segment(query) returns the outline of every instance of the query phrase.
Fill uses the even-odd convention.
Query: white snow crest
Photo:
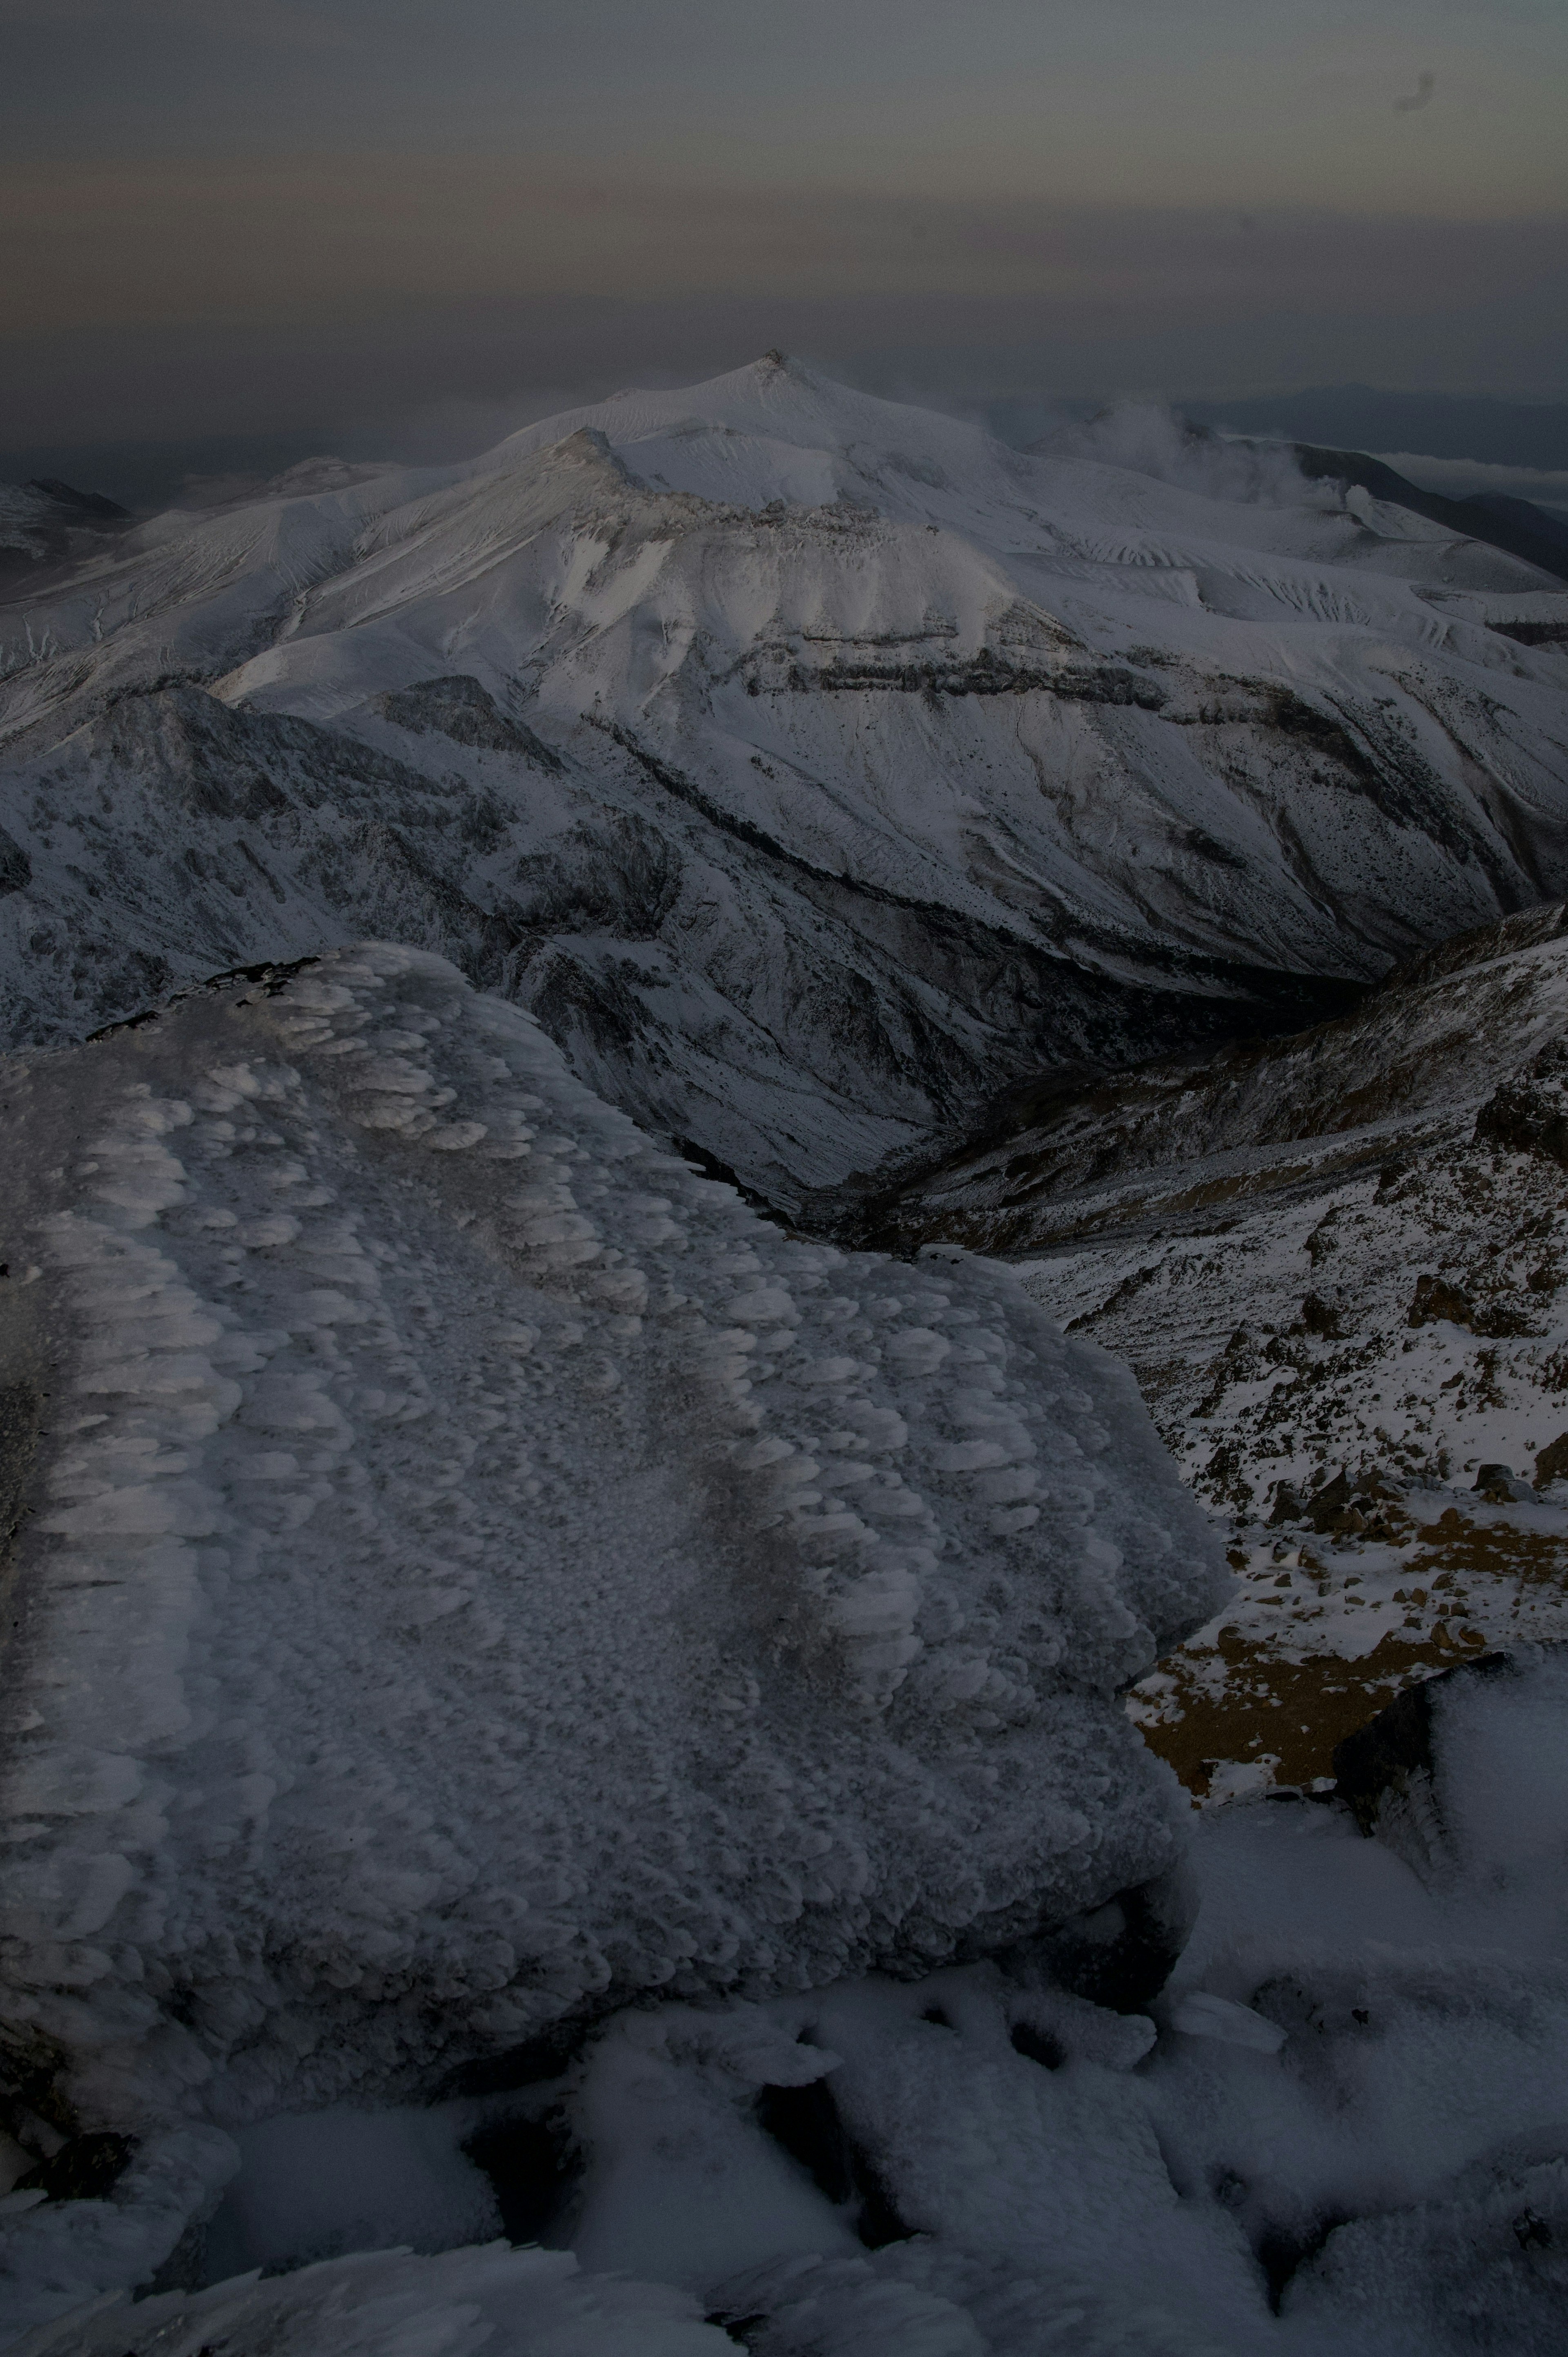
[[[1126,410],[1068,440],[1087,455],[1024,456],[963,425],[766,361],[704,386],[615,396],[448,469],[274,492],[227,514],[170,515],[0,617],[0,740],[9,747],[0,902],[0,1005],[10,1040],[71,1039],[141,1004],[150,959],[182,981],[380,933],[441,949],[535,1005],[585,1080],[654,1131],[695,1141],[779,1205],[907,1157],[1002,1087],[1057,1063],[1132,1063],[1197,1040],[1210,991],[1270,1022],[1286,1007],[1259,976],[1377,975],[1399,954],[1563,887],[1560,586],[1520,560],[1387,504],[1307,488],[1286,456],[1185,437],[1163,411]],[[1506,776],[1520,815],[1506,827],[1478,778]],[[1427,781],[1412,818],[1410,761]]]

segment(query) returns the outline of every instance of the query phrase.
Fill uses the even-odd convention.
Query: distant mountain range
[[[83,492],[57,479],[44,477],[16,486],[0,483],[0,599],[36,590],[63,565],[100,553],[135,521],[130,511],[101,494]]]
[[[1369,453],[1419,452],[1439,458],[1548,470],[1568,470],[1568,402],[1508,400],[1484,395],[1395,392],[1354,384],[1224,398],[1173,396],[1172,408],[1193,422],[1232,431]],[[0,482],[46,478],[93,484],[138,514],[154,512],[178,500],[189,504],[192,484],[202,504],[228,481],[259,485],[328,447],[384,464],[394,436],[346,435],[330,423],[274,434],[210,434],[180,437],[30,445],[0,451]],[[983,402],[979,411],[993,436],[1016,447],[1026,447],[1062,416],[1087,419],[1104,404],[1101,398],[1008,395]]]

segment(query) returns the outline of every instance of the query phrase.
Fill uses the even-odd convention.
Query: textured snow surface
[[[399,2254],[350,2256],[260,2285],[246,2276],[198,2295],[157,2297],[133,2306],[122,2296],[59,2326],[41,2329],[15,2344],[25,2357],[130,2357],[130,2352],[156,2352],[156,2357],[205,2357],[218,2348],[237,2357],[719,2357],[736,2344],[703,2320],[695,2300],[668,2287],[580,2276],[570,2254],[495,2245],[423,2259]]]
[[[422,952],[370,946],[269,982],[229,984],[94,1045],[6,1066],[8,1265],[4,1295],[12,1409],[35,1395],[42,1426],[14,1574],[5,1756],[6,2032],[92,2127],[220,2124],[429,2083],[431,2072],[636,1992],[800,1987],[873,1964],[919,1965],[1101,1900],[1170,1858],[1178,1796],[1126,1727],[1114,1694],[1225,1592],[1212,1538],[1161,1450],[1125,1370],[1059,1335],[1004,1270],[952,1254],[906,1265],[794,1241],[661,1151],[576,1082],[532,1020]]]
[[[787,1206],[965,1121],[993,1091],[1047,1066],[1118,1065],[1324,1006],[1312,977],[1370,978],[1409,949],[1568,887],[1567,656],[1505,635],[1509,620],[1568,619],[1568,596],[1521,563],[1392,509],[1291,476],[1196,491],[1099,458],[1021,455],[960,421],[876,400],[770,360],[693,389],[619,397],[541,424],[465,466],[301,486],[221,513],[162,517],[64,581],[0,608],[0,993],[12,1041],[70,1038],[213,968],[379,935],[436,949],[536,1012],[589,1085],[669,1140],[692,1140]]]
[[[899,1983],[873,1976],[759,2003],[660,2004],[614,2018],[553,2086],[490,2099],[492,2110],[557,2103],[583,2164],[574,2192],[545,2231],[551,2251],[477,2247],[418,2258],[394,2251],[59,2319],[20,2341],[22,2357],[263,2357],[263,2352],[548,2349],[573,2357],[741,2344],[767,2357],[1559,2357],[1568,2267],[1568,2004],[1563,1866],[1568,1848],[1568,1667],[1558,1646],[1434,1684],[1424,1765],[1412,1755],[1365,1803],[1369,1836],[1344,1802],[1242,1801],[1196,1819],[1183,1873],[1190,1935],[1172,1975],[1139,2012],[1113,2011],[1058,1985],[1040,1947]],[[777,2125],[788,2105],[818,2124],[814,2143]],[[462,2118],[428,2114],[458,2164]],[[404,2115],[363,2115],[396,2145]]]

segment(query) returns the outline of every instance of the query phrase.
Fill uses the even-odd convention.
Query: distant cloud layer
[[[1391,466],[1423,489],[1457,500],[1489,492],[1524,499],[1547,507],[1568,508],[1568,468],[1544,469],[1487,464],[1468,460],[1438,458],[1417,453],[1392,452],[1378,454]]]

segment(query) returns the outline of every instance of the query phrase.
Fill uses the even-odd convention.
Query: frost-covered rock
[[[152,2280],[179,2247],[192,2222],[211,2213],[242,2159],[233,2139],[210,2126],[193,2126],[137,2140],[127,2165],[102,2198],[53,2199],[38,2187],[14,2190],[0,2199],[0,2346],[31,2326],[93,2300],[112,2299],[127,2287]],[[14,2083],[7,2090],[7,2111],[16,2126],[18,2093]],[[38,2091],[22,2076],[21,2101]],[[7,2057],[14,2077],[15,2052]]]
[[[1559,2357],[1568,2294],[1568,2160],[1560,2149],[1534,2166],[1508,2154],[1471,2168],[1447,2198],[1347,2223],[1333,2234],[1322,2257],[1287,2298],[1286,2315],[1300,2348],[1340,2357]]]
[[[1242,1802],[1197,1816],[1182,1872],[1197,1920],[1176,1971],[1145,2016],[1108,2009],[1052,1983],[1046,1940],[921,1976],[861,1978],[764,1998],[641,2003],[604,2022],[553,2081],[429,2107],[313,2113],[238,2133],[242,2166],[205,2240],[187,2238],[187,2281],[235,2271],[225,2220],[272,2213],[243,2259],[291,2273],[68,2317],[22,2344],[24,2357],[323,2356],[328,2345],[392,2356],[447,2346],[609,2357],[706,2326],[768,2357],[1557,2357],[1568,2220],[1568,1977],[1563,1962],[1563,1697],[1556,1662],[1527,1650],[1503,1672],[1444,1681],[1431,1715],[1434,1787],[1455,1837],[1444,1873],[1422,1872],[1339,1803]],[[478,2122],[560,2121],[567,2163],[539,2233],[572,2254],[474,2247],[415,2260],[400,2252],[306,2267],[381,2177],[383,2207],[349,2231],[440,2251]],[[72,2273],[69,2212],[56,2224],[54,2280],[29,2292],[28,2319],[66,2309],[103,2281],[104,2241],[86,2233]],[[487,2162],[503,2202],[535,2148]],[[216,2182],[225,2139],[206,2129],[206,2168]],[[482,2343],[446,2340],[458,2309]]]
[[[1337,1749],[1337,1789],[1361,1824],[1435,1889],[1484,1889],[1501,1931],[1511,1917],[1517,1935],[1533,1946],[1544,1919],[1568,1928],[1562,1900],[1562,1871],[1568,1856],[1568,1646],[1560,1641],[1483,1655],[1413,1685]]]
[[[1490,2352],[1555,2357],[1563,2345],[1563,2240],[1568,2231],[1568,1997],[1563,1943],[1564,1693],[1557,1663],[1528,1649],[1502,1672],[1444,1680],[1432,1710],[1434,1789],[1453,1837],[1444,1873],[1419,1875],[1380,1833],[1366,1838],[1348,1807],[1284,1800],[1214,1808],[1195,1820],[1187,1865],[1197,1925],[1151,2019],[1102,2010],[1038,1977],[1043,1945],[898,1985],[872,1979],[748,2008],[659,2008],[618,2018],[591,2050],[575,2114],[589,2161],[574,2240],[586,2265],[655,2273],[695,2290],[758,2352],[842,2357],[905,2347],[926,2357],[1032,2357],[1056,2349],[1084,2357],[1451,2357]],[[772,2190],[782,2145],[800,2164],[782,2197]]]
[[[4,1757],[5,2047],[34,2105],[136,2134],[197,2117],[229,2127],[278,2110],[427,2088],[442,2068],[646,1991],[768,1993],[881,1965],[909,1970],[1095,1902],[1162,1867],[1174,1846],[1173,1788],[1126,1727],[1115,1693],[1223,1592],[1213,1544],[1163,1456],[1124,1371],[1058,1334],[1001,1269],[953,1254],[905,1265],[796,1242],[669,1157],[574,1081],[534,1022],[427,954],[374,946],[210,990],[93,1045],[6,1067],[5,1440],[25,1515],[16,1542]]]

